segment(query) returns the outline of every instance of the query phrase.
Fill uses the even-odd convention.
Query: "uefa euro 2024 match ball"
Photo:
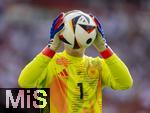
[[[84,47],[88,47],[92,44],[96,37],[96,25],[94,21],[90,15],[85,13],[81,11],[77,11],[79,10],[75,11],[74,11],[66,13],[66,14],[64,18],[64,25],[65,23],[64,29],[59,35],[59,37],[65,44],[66,45],[70,47],[71,48],[75,49],[79,49]]]

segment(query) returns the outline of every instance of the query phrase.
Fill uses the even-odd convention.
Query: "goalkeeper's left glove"
[[[96,28],[97,33],[96,37],[93,43],[94,47],[99,51],[97,52],[101,52],[100,53],[103,58],[107,58],[111,56],[113,53],[112,51],[108,46],[105,39],[104,31],[103,30],[100,22],[95,16],[91,15],[90,15],[93,19],[95,22],[97,26],[97,30]]]

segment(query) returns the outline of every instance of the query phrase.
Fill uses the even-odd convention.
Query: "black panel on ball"
[[[88,44],[90,44],[92,42],[92,38],[90,38],[85,42]]]

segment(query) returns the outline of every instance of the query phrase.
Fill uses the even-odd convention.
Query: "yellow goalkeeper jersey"
[[[56,53],[54,57],[52,58],[45,56],[41,53],[34,58],[22,71],[18,80],[20,87],[29,88],[37,87],[40,88],[50,88],[50,113],[102,113],[102,88],[105,87],[109,87],[116,90],[122,90],[130,88],[132,85],[132,79],[130,74],[127,68],[123,62],[114,54],[110,57],[107,59],[101,59],[100,57],[94,58],[86,56],[80,57],[75,57],[71,56],[65,51],[64,51],[60,53]]]

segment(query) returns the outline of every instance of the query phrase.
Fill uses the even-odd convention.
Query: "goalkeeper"
[[[111,88],[115,90],[124,90],[128,89],[132,87],[133,81],[128,69],[124,63],[120,59],[110,48],[106,43],[104,39],[104,33],[100,23],[98,19],[91,15],[97,26],[97,33],[95,41],[93,43],[94,46],[100,54],[102,58],[98,57],[94,58],[84,55],[85,49],[87,48],[77,49],[73,49],[67,46],[65,46],[64,52],[57,53],[57,51],[61,45],[62,41],[59,38],[59,34],[64,28],[64,19],[65,13],[61,13],[61,14],[57,16],[52,25],[50,35],[50,43],[23,69],[19,77],[18,82],[20,87],[27,88],[31,88],[35,87],[40,88],[50,88],[50,109],[51,113],[102,113],[102,89],[106,87],[107,88]]]

